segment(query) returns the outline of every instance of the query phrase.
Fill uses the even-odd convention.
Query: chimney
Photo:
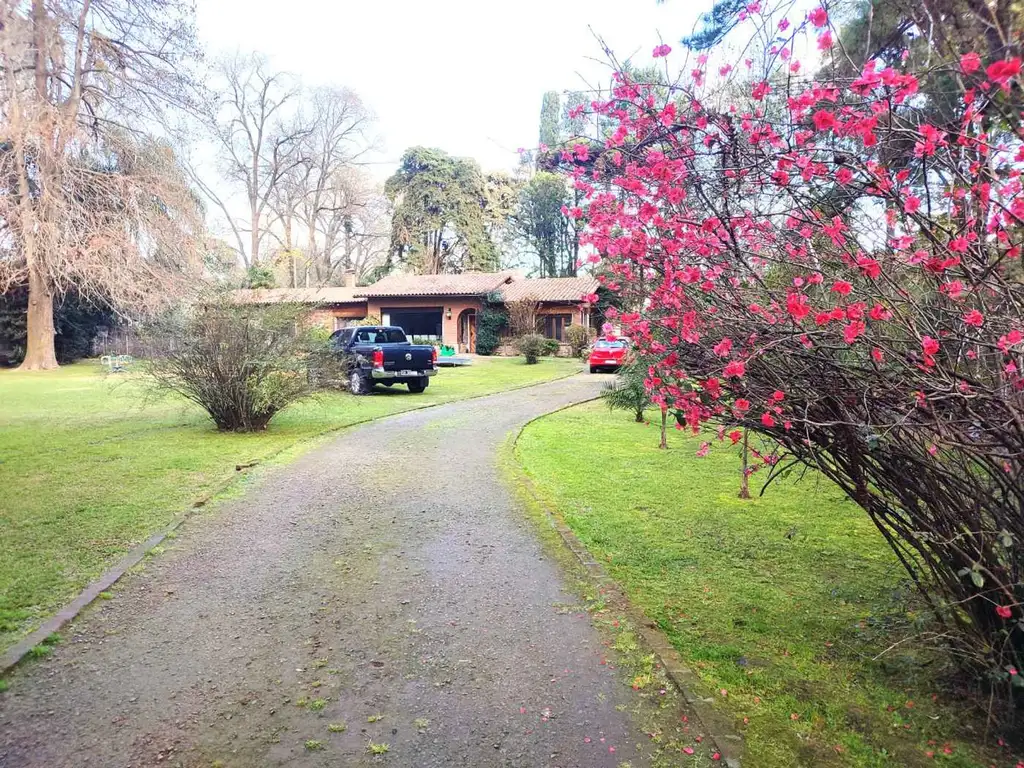
[[[343,281],[342,283],[343,287],[352,288],[356,287],[356,275],[355,270],[349,269],[344,271],[343,276]]]

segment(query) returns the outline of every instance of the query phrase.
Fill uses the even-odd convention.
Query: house
[[[590,324],[589,314],[581,305],[583,296],[597,292],[598,281],[591,277],[528,279],[513,272],[468,272],[457,274],[423,275],[390,275],[369,286],[359,287],[272,289],[238,291],[239,299],[248,303],[295,303],[311,305],[313,319],[333,331],[367,318],[380,318],[381,324],[401,326],[409,336],[433,340],[454,347],[461,352],[476,352],[476,317],[488,301],[509,302],[527,300],[537,303],[538,332],[549,338],[565,342],[564,329],[571,324]]]

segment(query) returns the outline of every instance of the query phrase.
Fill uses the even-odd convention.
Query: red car
[[[600,337],[595,342],[589,356],[589,369],[591,373],[603,370],[617,370],[625,364],[629,346],[629,340],[621,337]]]

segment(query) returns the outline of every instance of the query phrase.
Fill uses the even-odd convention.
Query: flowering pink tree
[[[843,78],[840,67],[825,68],[822,82],[803,76],[792,54],[802,41],[829,55],[834,44],[828,13],[820,7],[799,21],[772,19],[754,4],[748,14],[774,30],[761,61],[738,79],[728,63],[716,68],[719,84],[709,84],[709,59],[701,56],[674,85],[643,84],[620,72],[611,99],[590,105],[615,129],[564,154],[587,201],[575,214],[586,221],[586,241],[606,275],[605,284],[638,310],[614,318],[654,362],[647,381],[655,400],[696,432],[710,422],[723,442],[738,443],[744,427],[768,437],[793,459],[815,466],[865,509],[909,572],[958,646],[1009,699],[1024,660],[1024,290],[1020,268],[1024,218],[1024,134],[1020,113],[1021,61],[1015,57],[986,60],[971,52],[952,62],[932,61],[928,72],[907,71],[869,60],[858,75]],[[958,84],[959,102],[944,124],[932,124],[918,88],[923,78],[942,76]]]

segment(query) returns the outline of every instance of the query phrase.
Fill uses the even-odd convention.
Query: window
[[[569,326],[572,318],[571,314],[554,314],[552,315],[544,315],[539,318],[539,323],[542,324],[542,333],[546,338],[564,341],[564,334],[565,328]]]
[[[594,348],[603,350],[620,349],[624,349],[628,346],[626,340],[614,340],[600,339],[595,342]]]
[[[333,339],[336,346],[341,347],[345,347],[350,341],[353,334],[353,329],[345,329],[343,330],[339,330],[332,334],[331,338]]]
[[[370,344],[405,343],[407,340],[404,332],[399,328],[371,328],[361,328],[356,331],[356,339],[357,343]]]

